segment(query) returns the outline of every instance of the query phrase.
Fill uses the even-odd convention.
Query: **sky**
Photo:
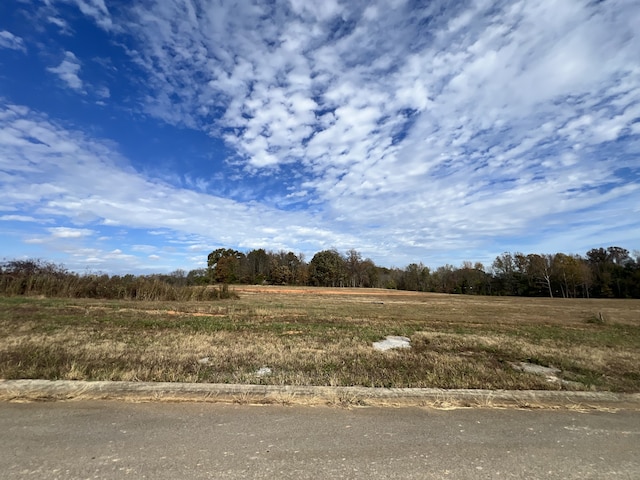
[[[41,258],[80,272],[157,273],[205,267],[207,254],[217,248],[284,250],[303,254],[308,262],[321,249],[356,250],[380,266],[400,267],[419,262],[432,267],[478,260],[488,266],[502,252],[585,254],[589,249],[616,245],[632,251],[640,247],[640,10],[637,0],[513,0],[503,1],[321,0],[230,1],[164,0],[3,0],[0,6],[0,257],[6,259]]]

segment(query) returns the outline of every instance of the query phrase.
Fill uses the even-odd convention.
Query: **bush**
[[[149,301],[201,301],[237,298],[237,294],[229,289],[226,284],[219,287],[203,286],[189,286],[184,283],[171,282],[159,275],[149,276],[110,276],[106,274],[92,274],[80,275],[68,271],[62,266],[39,260],[12,260],[0,265],[0,295],[9,296],[36,296],[40,295],[50,297],[134,300]]]

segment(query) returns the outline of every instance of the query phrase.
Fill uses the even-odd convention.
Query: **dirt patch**
[[[222,317],[226,316],[226,314],[218,313],[214,314],[210,313],[190,312],[183,312],[170,310],[165,312],[164,313],[171,315],[189,316],[194,317]],[[159,313],[163,313],[164,312],[157,312]]]
[[[162,315],[179,316],[202,317],[224,317],[227,315],[223,313],[213,313],[191,312],[186,311],[166,310],[161,310],[155,309],[151,310],[143,309],[137,309],[124,308],[117,310],[120,312],[136,312],[148,314],[153,315]]]
[[[244,285],[242,286],[232,286],[233,290],[237,293],[251,294],[266,293],[298,295],[338,295],[361,296],[419,296],[423,294],[420,292],[397,291],[384,289],[368,288],[322,287],[302,287],[280,286],[258,286]]]

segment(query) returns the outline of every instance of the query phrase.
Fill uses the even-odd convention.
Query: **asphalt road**
[[[283,479],[362,478],[477,479],[522,478],[531,479],[633,479],[640,478],[640,413],[631,411],[582,413],[568,410],[517,410],[475,409],[444,411],[420,408],[355,408],[350,410],[325,407],[282,406],[257,406],[193,403],[138,403],[87,401],[49,403],[0,403],[0,478],[77,479],[97,478],[200,479],[256,478]]]

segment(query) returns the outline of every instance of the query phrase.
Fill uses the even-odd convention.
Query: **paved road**
[[[71,402],[16,404],[0,402],[0,478],[76,479],[97,478],[199,479],[257,478],[281,479],[364,478],[441,479],[524,478],[533,479],[640,478],[640,413],[627,411],[615,413],[542,410],[483,410],[479,409],[444,411],[416,408],[357,408],[350,410],[326,407],[256,406],[190,403]]]

